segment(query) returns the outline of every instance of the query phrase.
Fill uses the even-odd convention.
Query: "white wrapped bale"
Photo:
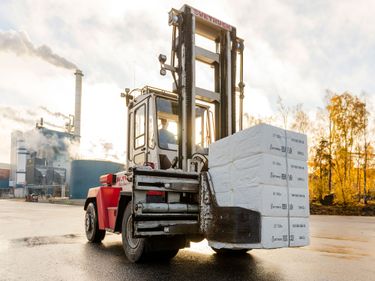
[[[275,248],[288,247],[288,218],[272,217],[262,217],[261,244],[263,248]]]
[[[231,173],[232,183],[233,188],[240,188],[248,186],[252,186],[260,184],[271,185],[298,187],[307,189],[308,181],[307,166],[306,162],[292,159],[288,159],[288,172],[286,168],[286,159],[281,157],[268,154],[258,154],[253,156],[234,161],[233,164],[227,164],[228,172]],[[288,183],[287,180],[287,173],[288,175]]]
[[[234,143],[233,136],[231,136],[219,140],[209,145],[209,160],[208,165],[209,163],[209,168],[227,165],[227,164],[232,162],[232,152],[234,148],[233,147]]]
[[[267,186],[259,185],[261,186],[254,187],[234,189],[228,191],[222,192],[216,192],[216,197],[218,205],[222,207],[228,207],[235,206],[244,208],[259,212],[264,216],[272,216],[276,217],[279,216],[283,217],[287,216],[288,212],[287,208],[288,204],[287,197],[287,191],[286,187],[272,186]]]
[[[290,247],[298,247],[305,246],[309,245],[310,241],[309,240],[309,218],[297,218],[291,217],[290,220],[290,226],[289,224],[290,231],[290,235],[289,239]]]
[[[232,171],[233,165],[231,164],[227,164],[229,165],[216,167],[210,169],[209,172],[210,173],[215,192],[217,193],[230,191],[234,185],[233,186],[232,177]]]
[[[307,136],[296,132],[288,131],[266,124],[260,124],[236,133],[232,135],[217,141],[209,146],[209,167],[221,166],[240,159],[255,155],[256,154],[265,153],[283,157],[287,155],[289,159],[294,159],[303,161],[307,161]]]
[[[295,247],[309,245],[309,227],[308,223],[309,207],[307,156],[307,139],[305,135],[262,124],[240,132],[216,142],[209,147],[209,168],[217,200],[219,206],[228,206],[241,207],[259,212],[261,216],[260,230],[261,234],[261,242],[256,244],[241,244],[221,243],[209,240],[210,245],[217,248],[239,249],[244,248],[277,248],[290,246]]]
[[[307,217],[310,215],[309,204],[309,193],[308,189],[300,188],[290,188],[289,191],[289,215],[292,217]]]
[[[286,131],[280,128],[265,124],[260,124],[250,128],[239,132],[234,135],[235,138],[236,148],[233,152],[233,158],[237,159],[259,153],[263,153],[272,154],[278,156],[285,156],[286,152],[289,158],[305,161],[307,160],[307,137],[305,135],[290,131]],[[285,135],[287,139],[285,141]]]
[[[233,200],[234,195],[234,191],[233,190],[230,190],[222,192],[217,192],[215,193],[217,202],[220,207],[230,207],[235,206]],[[238,206],[236,207],[240,207],[242,206]]]
[[[289,185],[291,188],[296,187],[308,190],[308,171],[307,162],[293,159],[288,159],[288,167],[289,181]]]
[[[264,186],[262,185],[257,187],[235,189],[233,199],[233,206],[238,206],[246,208],[255,211],[260,212],[263,216],[286,217],[288,212],[287,208],[288,204],[287,197],[287,191],[285,187],[269,186]]]

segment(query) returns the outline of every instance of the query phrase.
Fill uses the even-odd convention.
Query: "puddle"
[[[9,247],[9,242],[5,240],[0,240],[0,252],[2,252],[8,249]]]
[[[356,249],[348,247],[339,246],[331,245],[327,245],[319,247],[315,246],[310,246],[309,249],[310,250],[333,255],[337,257],[351,259],[353,259],[368,256],[368,254],[361,252]]]
[[[357,237],[353,237],[333,236],[313,235],[312,236],[312,237],[322,239],[338,240],[343,241],[353,241],[364,242],[368,242],[368,240],[361,238]]]
[[[45,245],[58,244],[69,244],[78,243],[80,238],[82,237],[82,235],[72,234],[65,234],[67,235],[55,236],[40,236],[28,237],[10,240],[13,245],[24,247],[32,247]]]
[[[362,256],[351,255],[347,255],[331,254],[322,254],[323,256],[330,257],[334,256],[336,258],[348,260],[356,260],[361,258]]]

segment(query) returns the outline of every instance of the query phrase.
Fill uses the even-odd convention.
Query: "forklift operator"
[[[173,144],[175,145],[177,143],[174,134],[167,129],[168,127],[168,120],[163,118],[160,118],[161,123],[162,127],[163,128],[159,129],[159,142],[160,148],[165,149],[169,149],[168,144]]]

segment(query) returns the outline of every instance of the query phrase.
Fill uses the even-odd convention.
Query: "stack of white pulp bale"
[[[307,139],[306,135],[264,124],[260,124],[213,143],[209,148],[209,172],[211,176],[216,197],[219,206],[232,206],[241,207],[259,212],[261,216],[261,242],[256,244],[232,244],[209,241],[210,245],[216,248],[272,248],[305,246],[309,244],[309,208],[307,158]]]

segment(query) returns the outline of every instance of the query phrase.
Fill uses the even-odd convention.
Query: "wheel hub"
[[[91,231],[93,227],[93,220],[92,215],[91,213],[87,213],[86,216],[85,221],[85,225],[86,231]]]
[[[140,242],[140,238],[133,238],[132,235],[132,220],[130,216],[127,222],[126,233],[126,238],[129,246],[133,249],[137,248]]]

